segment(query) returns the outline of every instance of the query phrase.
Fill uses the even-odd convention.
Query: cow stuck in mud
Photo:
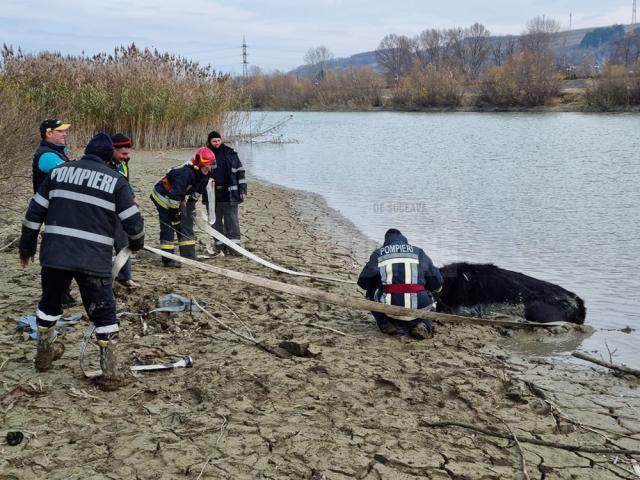
[[[586,312],[583,300],[575,294],[557,285],[516,272],[503,269],[491,264],[471,264],[462,262],[445,265],[440,270],[444,278],[444,286],[439,295],[438,311],[462,315],[482,316],[500,314],[522,317],[529,321],[545,323],[559,321],[580,324],[584,323]]]

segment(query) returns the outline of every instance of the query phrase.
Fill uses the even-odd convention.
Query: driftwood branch
[[[640,377],[640,370],[635,369],[631,368],[621,365],[617,365],[580,352],[573,352],[572,356],[607,368],[627,374],[629,374]]]
[[[617,448],[610,448],[592,447],[545,441],[533,438],[524,437],[518,437],[519,442],[532,444],[576,452],[603,454],[634,455],[640,454],[640,450],[632,450]],[[421,421],[419,426],[435,428],[458,427],[471,430],[490,436],[512,440],[514,436],[510,433],[494,431],[466,423],[454,421],[445,421],[435,422]]]
[[[193,305],[194,305],[220,325],[222,328],[247,341],[254,344],[261,349],[265,351],[281,358],[289,358],[288,356],[264,344],[251,336],[248,336],[238,332],[220,320],[215,317],[197,302],[198,301],[193,300]]]
[[[519,453],[521,462],[521,469],[523,476],[524,480],[530,480],[527,469],[525,455],[520,442],[514,431],[511,428],[503,419],[495,415],[492,415],[493,417],[498,419],[507,429],[511,435],[514,441]]]

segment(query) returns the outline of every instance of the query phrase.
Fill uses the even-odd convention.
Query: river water
[[[287,187],[305,190],[322,195],[330,206],[352,221],[365,235],[380,243],[387,228],[397,227],[415,244],[424,248],[438,266],[453,261],[488,262],[558,284],[582,296],[587,307],[587,323],[596,328],[595,334],[569,345],[559,342],[549,353],[562,354],[577,347],[620,362],[640,368],[640,332],[622,333],[624,327],[640,328],[640,114],[525,113],[294,113],[281,132],[284,138],[298,143],[262,143],[240,147],[240,154],[252,176]],[[289,113],[252,114],[264,125],[276,123]]]

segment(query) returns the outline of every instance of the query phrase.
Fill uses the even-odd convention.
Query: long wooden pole
[[[367,311],[373,311],[396,316],[407,316],[446,323],[450,323],[497,326],[520,328],[526,328],[534,326],[543,327],[558,325],[558,323],[540,323],[491,320],[447,314],[383,304],[365,299],[338,295],[312,288],[287,284],[250,274],[243,273],[218,267],[182,257],[146,245],[144,249],[163,257],[168,258],[199,269],[242,282],[276,291],[290,294],[314,301]]]

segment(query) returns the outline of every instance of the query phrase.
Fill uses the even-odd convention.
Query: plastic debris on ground
[[[192,311],[194,310],[194,305],[191,299],[180,295],[171,293],[172,294],[167,294],[160,297],[157,304],[157,308],[153,309],[148,313],[159,312],[171,312]],[[199,310],[196,306],[196,311],[200,311]]]
[[[30,315],[27,315],[17,320],[17,327],[19,331],[28,333],[30,338],[34,341],[37,337],[37,326],[35,313]],[[57,321],[55,333],[58,334],[68,329],[77,323],[82,319],[82,314],[76,314],[72,315],[64,316]]]

